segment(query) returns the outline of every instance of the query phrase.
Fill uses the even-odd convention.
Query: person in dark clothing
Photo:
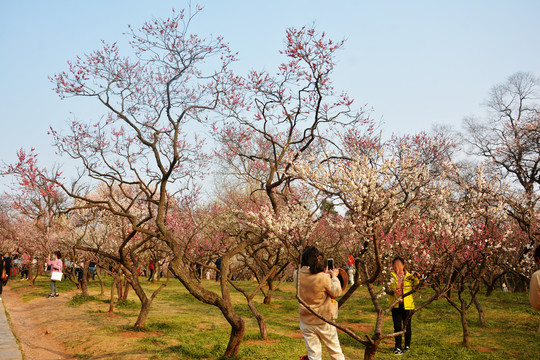
[[[28,254],[24,254],[22,258],[21,271],[20,276],[21,274],[21,280],[28,280],[29,278],[29,271],[30,261],[31,263],[30,257]]]
[[[221,266],[222,260],[221,258],[218,258],[215,262],[216,267],[218,271],[216,271],[216,281],[219,281],[220,275]]]
[[[3,287],[7,284],[10,272],[11,272],[11,259],[9,253],[10,252],[6,252],[4,256],[0,262],[0,301],[1,299],[2,291]]]
[[[96,270],[96,262],[92,261],[90,261],[89,266],[89,272],[88,276],[92,275],[92,280],[95,280]]]

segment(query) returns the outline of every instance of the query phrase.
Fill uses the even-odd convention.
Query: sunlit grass
[[[112,279],[104,277],[106,291],[104,296],[100,296],[100,287],[97,279],[89,284],[92,299],[81,299],[80,295],[73,296],[75,287],[71,282],[63,280],[58,286],[60,293],[67,292],[71,294],[73,305],[84,302],[88,322],[97,328],[95,334],[116,343],[129,340],[131,345],[125,345],[140,358],[157,359],[217,359],[223,354],[228,342],[230,327],[216,307],[201,303],[185,290],[179,282],[172,279],[154,301],[144,330],[139,333],[133,327],[138,313],[139,303],[134,291],[130,291],[128,300],[115,304],[116,317],[98,316],[108,311],[108,298]],[[445,300],[439,300],[417,314],[413,320],[413,337],[411,350],[401,358],[420,359],[540,359],[540,344],[539,335],[536,331],[540,322],[540,313],[533,310],[528,303],[527,293],[514,294],[495,292],[490,298],[480,295],[480,300],[486,311],[487,325],[481,327],[476,310],[473,306],[468,314],[471,348],[461,346],[462,333],[459,315]],[[299,329],[298,316],[298,307],[292,283],[283,282],[269,305],[263,305],[260,294],[255,300],[255,304],[266,319],[270,340],[261,341],[257,325],[241,293],[232,292],[235,310],[246,320],[246,332],[238,359],[265,359],[272,360],[295,359],[306,353]],[[339,321],[363,336],[363,331],[372,331],[375,319],[375,314],[366,290],[361,287],[340,311]],[[39,277],[35,287],[30,287],[28,282],[10,282],[11,288],[21,293],[25,302],[48,294],[48,277]],[[358,342],[344,334],[339,334],[340,340],[347,359],[358,359],[363,357],[364,348]],[[381,344],[376,359],[393,359],[393,339],[387,339]],[[101,355],[90,346],[77,354],[78,358],[90,358]],[[219,284],[213,281],[204,281],[203,286],[219,293]],[[385,332],[392,332],[392,321],[389,315],[384,324]],[[144,287],[149,292],[158,288],[159,284],[144,283]],[[240,282],[242,286],[252,290],[256,284],[252,282]],[[420,304],[428,293],[416,295],[416,303]],[[326,352],[323,358],[328,359]]]

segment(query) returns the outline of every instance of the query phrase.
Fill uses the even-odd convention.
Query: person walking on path
[[[531,304],[536,310],[540,310],[540,244],[536,249],[534,253],[534,257],[538,270],[535,272],[533,274],[530,281],[529,299]],[[539,326],[538,332],[540,332],[540,328]]]
[[[393,270],[389,285],[386,291],[389,295],[389,304],[393,304],[399,297],[410,292],[418,285],[420,281],[417,277],[410,274],[404,267],[405,260],[400,257],[396,257],[392,262]],[[410,313],[415,307],[412,295],[407,295],[396,303],[392,309],[392,316],[395,333],[403,331],[403,326],[407,319]],[[410,348],[412,333],[411,319],[408,319],[405,335],[405,346],[402,348],[402,335],[395,336],[395,340],[394,355],[401,355]]]
[[[7,284],[11,270],[11,259],[9,253],[10,252],[6,252],[0,262],[0,299],[1,301],[2,291],[3,287]]]
[[[330,320],[336,320],[338,311],[338,303],[333,299],[341,294],[342,290],[340,282],[338,278],[339,270],[335,269],[325,272],[326,266],[326,261],[323,254],[319,252],[317,248],[313,247],[307,247],[302,254],[302,266],[298,275],[298,271],[294,271],[294,282],[298,289],[299,297],[320,315]],[[332,360],[344,360],[345,358],[342,352],[339,341],[336,327],[320,319],[299,303],[300,328],[304,339],[306,348],[308,353],[306,357],[310,360],[322,360],[321,340],[325,345]]]
[[[63,266],[61,254],[59,251],[55,251],[52,256],[52,260],[50,259],[51,257],[47,258],[46,262],[48,266],[50,266],[51,277],[50,286],[50,293],[48,297],[48,298],[57,297],[59,296],[56,283],[59,280],[53,280],[52,277],[54,272],[58,272],[62,273]]]

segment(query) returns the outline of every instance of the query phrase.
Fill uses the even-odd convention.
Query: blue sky
[[[287,27],[316,23],[318,28],[337,40],[346,39],[345,49],[339,54],[335,77],[335,88],[347,91],[359,106],[365,104],[374,109],[373,117],[383,121],[383,133],[412,133],[431,129],[434,124],[459,125],[464,116],[484,113],[481,105],[492,86],[502,82],[515,71],[527,71],[540,76],[540,1],[366,1],[232,1],[201,1],[192,3],[201,5],[206,9],[195,19],[194,30],[202,34],[223,35],[233,49],[239,51],[240,65],[243,69],[265,69],[273,72],[281,59],[279,54]],[[34,147],[40,152],[43,163],[62,163],[65,159],[56,157],[47,133],[48,127],[62,128],[69,118],[90,119],[98,112],[88,101],[76,99],[60,100],[56,95],[47,77],[66,69],[66,61],[98,48],[101,40],[123,42],[128,23],[136,27],[153,17],[168,17],[172,8],[180,9],[186,6],[186,1],[126,1],[2,0],[0,4],[0,119],[4,138],[0,143],[0,161],[14,162],[16,149]]]

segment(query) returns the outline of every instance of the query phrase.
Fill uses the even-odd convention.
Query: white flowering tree
[[[351,252],[355,258],[357,268],[360,273],[356,282],[340,300],[340,307],[344,305],[351,294],[362,284],[366,285],[377,314],[373,334],[361,337],[348,329],[334,324],[361,343],[366,346],[365,359],[373,359],[382,339],[403,334],[401,333],[383,334],[383,320],[395,304],[383,305],[379,298],[381,294],[375,287],[376,282],[382,279],[386,267],[383,263],[391,252],[393,244],[387,242],[387,237],[395,231],[396,227],[408,218],[413,209],[427,205],[439,194],[446,191],[442,180],[450,164],[448,156],[451,143],[441,135],[429,136],[422,134],[415,136],[393,139],[385,143],[368,132],[349,131],[338,135],[339,147],[328,147],[322,146],[320,151],[308,154],[293,166],[293,173],[310,185],[315,193],[323,192],[346,209],[347,226],[352,232]],[[442,295],[447,289],[438,289],[429,300],[419,306],[415,311],[419,311],[428,304]]]
[[[466,132],[466,139],[471,146],[470,152],[484,158],[495,174],[510,185],[505,194],[507,205],[507,211],[509,215],[527,238],[520,248],[521,253],[515,261],[509,268],[519,269],[529,262],[529,252],[540,243],[540,227],[539,223],[540,203],[540,109],[540,79],[532,73],[518,72],[508,77],[506,81],[493,87],[490,91],[486,103],[486,115],[482,117],[470,117],[465,119],[464,124]],[[515,273],[521,280],[528,279],[532,268],[528,268],[521,274]]]

